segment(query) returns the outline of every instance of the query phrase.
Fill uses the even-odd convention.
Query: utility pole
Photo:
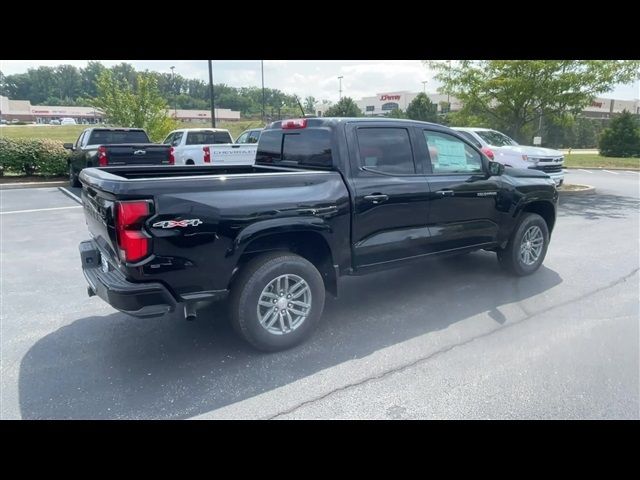
[[[209,78],[210,99],[211,119],[212,124],[212,128],[216,128],[215,112],[214,95],[213,77],[212,62],[211,60],[208,60]]]
[[[339,81],[339,98],[341,101],[342,97],[342,80],[343,76],[340,76],[338,77]]]
[[[265,103],[266,105],[265,98],[264,77],[264,62],[265,61],[261,60],[261,66],[262,86],[262,121],[264,124],[265,120]]]
[[[423,91],[426,95],[426,85],[428,81],[427,82],[426,80],[421,82],[423,85]]]
[[[449,82],[451,78],[451,60],[448,60],[448,70]],[[447,94],[447,100],[448,108],[450,111],[450,96],[448,92]]]
[[[174,72],[175,66],[170,66],[170,68],[172,72],[173,93],[174,97],[174,119],[177,119],[177,95],[175,89],[175,76]]]

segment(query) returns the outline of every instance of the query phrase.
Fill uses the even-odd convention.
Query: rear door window
[[[373,128],[358,128],[357,133],[360,164],[368,170],[393,175],[408,175],[416,173],[408,129],[404,128]]]

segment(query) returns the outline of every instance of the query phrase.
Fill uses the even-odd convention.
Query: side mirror
[[[63,146],[65,149],[74,151],[74,147],[73,143],[64,143]]]
[[[494,176],[498,176],[503,174],[505,170],[505,168],[503,164],[497,162],[491,161],[489,161],[489,171],[490,175]]]

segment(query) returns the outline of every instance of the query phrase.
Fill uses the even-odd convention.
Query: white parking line
[[[630,173],[640,175],[640,172],[636,171],[625,171],[625,173]]]
[[[50,208],[36,209],[22,210],[14,211],[0,212],[0,215],[12,214],[21,213],[28,213],[45,211],[62,210],[67,209],[82,208],[82,206],[78,205],[74,205],[76,206],[56,207]]]
[[[611,171],[604,169],[602,170],[602,171],[613,174],[617,175],[620,173]]]
[[[82,201],[80,197],[79,197],[69,190],[63,187],[58,187],[59,190],[64,194],[68,196],[78,203],[82,205]]]
[[[580,169],[578,170],[588,173],[593,174],[593,172],[588,170]]]

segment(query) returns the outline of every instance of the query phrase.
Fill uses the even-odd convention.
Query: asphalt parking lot
[[[254,351],[235,336],[225,317],[225,304],[216,305],[194,322],[185,322],[175,315],[157,319],[134,319],[116,311],[96,297],[88,298],[76,246],[88,236],[81,207],[57,188],[0,190],[0,218],[2,317],[0,326],[1,366],[0,414],[3,419],[80,418],[120,419],[219,418],[640,418],[639,246],[640,174],[633,172],[571,171],[567,173],[567,183],[588,183],[597,187],[596,195],[562,196],[558,220],[544,266],[533,276],[516,279],[500,271],[494,253],[480,252],[461,258],[417,263],[408,267],[369,276],[345,279],[340,299],[328,298],[322,323],[309,342],[289,351],[267,355]]]

